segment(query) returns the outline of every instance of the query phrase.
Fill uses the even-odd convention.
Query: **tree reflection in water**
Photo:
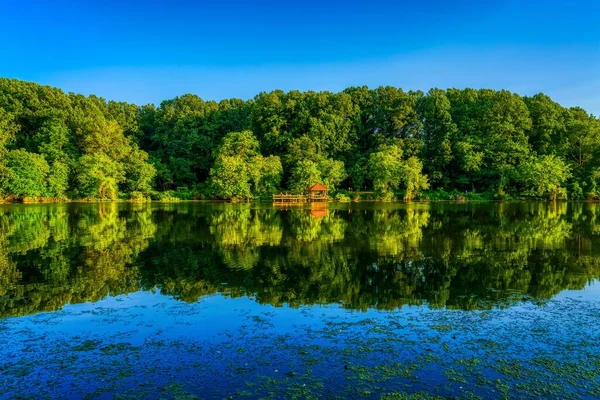
[[[260,205],[198,204],[91,204],[0,206],[0,317],[15,316],[59,309],[69,303],[93,302],[107,296],[157,288],[163,293],[191,303],[206,295],[220,292],[229,296],[252,295],[259,303],[297,305],[339,303],[351,309],[395,309],[407,304],[466,309],[501,307],[530,299],[537,301],[548,299],[565,289],[579,289],[600,276],[600,258],[598,252],[600,207],[594,203],[404,204],[356,204],[282,210]]]

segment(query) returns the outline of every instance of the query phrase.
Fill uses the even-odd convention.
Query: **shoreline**
[[[129,203],[134,204],[157,203],[171,204],[184,203],[212,203],[235,204],[269,204],[279,208],[299,208],[310,206],[312,203],[294,204],[281,204],[263,200],[232,201],[217,199],[207,199],[163,200],[141,200],[119,199],[115,200],[97,199],[66,199],[54,200],[43,199],[35,201],[10,201],[0,200],[0,205],[29,205],[52,204],[64,204],[77,203],[81,204],[90,203],[103,203],[107,204],[116,203]],[[463,200],[441,199],[432,200],[428,199],[408,201],[402,200],[383,200],[373,199],[354,201],[342,201],[334,200],[327,202],[314,203],[319,205],[328,204],[345,204],[368,203],[402,204],[453,203],[459,204],[470,203],[507,203],[528,202],[551,203],[600,203],[600,200],[589,199],[587,200],[560,200],[556,201],[531,198],[526,199],[467,199]]]

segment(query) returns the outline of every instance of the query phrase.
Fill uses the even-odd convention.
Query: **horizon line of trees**
[[[426,93],[390,87],[351,87],[339,92],[263,91],[250,100],[230,99],[208,102],[191,93],[153,105],[141,106],[75,94],[29,82],[0,78],[0,201],[31,198],[90,199],[144,198],[183,187],[195,197],[242,200],[264,198],[280,190],[299,193],[318,181],[333,191],[373,191],[378,198],[389,199],[399,196],[409,201],[423,195],[425,190],[487,193],[489,198],[600,199],[600,120],[579,107],[565,108],[545,95],[523,96],[504,90],[478,89],[431,89]]]

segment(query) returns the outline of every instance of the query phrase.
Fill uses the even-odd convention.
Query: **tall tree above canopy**
[[[545,94],[539,93],[531,97],[524,97],[523,99],[529,111],[532,121],[532,126],[529,132],[529,142],[533,151],[539,154],[551,154],[564,155],[564,148],[567,142],[566,129],[566,124],[568,117],[568,110],[553,101]]]
[[[219,142],[220,138],[212,123],[212,119],[218,110],[218,104],[213,101],[206,102],[196,95],[187,94],[171,100],[163,101],[156,111],[153,119],[155,126],[151,133],[149,148],[154,149],[151,154],[171,171],[174,185],[190,185],[206,179],[214,159],[214,152]],[[148,118],[149,111],[145,110],[145,117]]]
[[[420,130],[420,122],[418,116],[416,107],[419,99],[423,94],[419,92],[405,92],[401,89],[389,86],[382,86],[372,91],[372,106],[371,111],[373,116],[370,121],[370,127],[369,131],[374,135],[377,143],[383,143],[390,139],[405,138],[417,136]]]
[[[429,90],[426,96],[420,98],[418,105],[419,114],[423,125],[422,135],[424,144],[424,160],[429,175],[433,181],[443,186],[449,183],[450,178],[448,169],[453,158],[452,145],[452,141],[458,130],[456,125],[453,121],[450,111],[450,103],[444,91],[436,88]]]
[[[303,137],[308,137],[314,144],[318,152],[327,157],[341,158],[350,150],[357,137],[355,131],[354,118],[358,111],[350,96],[345,93],[291,91],[287,93],[278,90],[270,93],[261,93],[255,99],[252,117],[252,126],[263,146],[263,150],[267,153],[284,156],[293,140]]]
[[[453,165],[455,175],[454,180],[464,185],[469,183],[480,189],[494,189],[501,193],[507,184],[508,177],[518,164],[529,158],[529,147],[527,133],[531,128],[531,121],[527,107],[520,96],[506,91],[495,91],[487,89],[478,90],[470,89],[451,89],[446,92],[451,105],[450,112],[458,130],[452,145],[453,151],[456,155]]]
[[[268,93],[264,92],[259,93],[254,99],[254,106],[251,115],[251,123],[252,129],[261,143],[263,143],[263,151],[269,154],[284,154],[287,145],[291,139],[289,120],[291,119],[289,114],[294,112],[296,103],[288,104],[288,96],[282,90],[277,90]]]
[[[596,198],[600,197],[600,187],[599,183],[600,173],[600,119],[588,114],[585,110],[576,107],[569,110],[569,117],[566,124],[567,144],[565,151],[565,157],[571,166],[573,172],[574,180],[581,189],[585,195]]]
[[[381,87],[371,90],[365,86],[349,88],[344,91],[351,99],[358,111],[354,119],[355,129],[359,138],[360,147],[362,151],[372,151],[382,144],[401,139],[418,137],[421,129],[421,124],[417,110],[417,104],[423,95],[421,92],[405,92],[401,89],[389,86]]]

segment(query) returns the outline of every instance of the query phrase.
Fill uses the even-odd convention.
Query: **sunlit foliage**
[[[323,183],[334,197],[338,189],[373,192],[380,198],[413,200],[444,192],[475,192],[486,198],[600,199],[600,120],[579,107],[565,108],[542,93],[526,97],[504,90],[478,89],[431,89],[426,93],[390,87],[350,87],[340,93],[284,91],[261,92],[251,100],[229,99],[208,102],[190,93],[153,105],[140,106],[89,96],[67,94],[56,88],[1,78],[0,85],[0,201],[11,201],[59,198],[113,199],[148,197],[158,191],[186,191],[182,198],[207,198],[237,200],[266,199],[276,192],[303,193],[315,183]],[[543,173],[549,164],[561,167],[561,174]],[[545,188],[531,186],[540,177]]]

